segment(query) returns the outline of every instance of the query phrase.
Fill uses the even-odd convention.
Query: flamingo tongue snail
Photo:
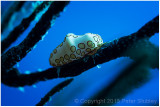
[[[65,64],[69,63],[73,61],[81,58],[85,56],[86,55],[92,55],[96,53],[99,48],[103,45],[103,41],[100,35],[91,33],[87,33],[83,35],[76,35],[72,33],[68,33],[70,34],[67,34],[62,43],[56,47],[50,55],[49,62],[51,63],[49,64],[56,67],[57,66],[61,66]]]

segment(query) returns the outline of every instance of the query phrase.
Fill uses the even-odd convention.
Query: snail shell
[[[101,39],[100,35],[91,33],[87,33],[83,35],[76,35],[72,33],[68,33],[70,34],[67,34],[62,43],[56,47],[50,55],[49,61],[50,63],[50,65],[55,66],[61,66],[65,64],[69,63],[73,61],[81,58],[85,56],[86,55],[92,55],[96,53],[98,49],[102,46],[103,42],[102,37]]]

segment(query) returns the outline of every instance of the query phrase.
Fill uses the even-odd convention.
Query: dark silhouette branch
[[[73,80],[73,78],[69,79],[68,79],[59,84],[51,89],[42,99],[41,97],[41,101],[37,104],[35,105],[37,106],[41,106],[45,105],[45,103],[49,101],[50,97],[51,97],[56,93],[63,89],[65,87],[69,85]]]
[[[2,41],[2,45],[1,52],[2,53],[14,42],[15,42],[20,35],[26,30],[32,21],[33,20],[35,19],[36,15],[44,9],[49,5],[52,3],[48,1],[44,1],[43,3],[39,5],[29,17],[22,20],[22,22],[16,27],[15,28],[7,37],[8,38],[6,38]],[[3,26],[2,27],[3,29]]]
[[[43,15],[39,21],[31,31],[28,35],[19,45],[14,47],[10,49],[5,53],[2,56],[2,67],[3,71],[7,72],[7,70],[9,70],[11,68],[18,62],[27,55],[27,53],[31,51],[35,45],[35,44],[39,42],[45,34],[50,27],[51,27],[53,19],[54,21],[56,17],[58,17],[60,12],[63,11],[64,7],[69,3],[68,1],[64,2],[65,1],[55,1],[54,3],[53,1],[49,8]]]
[[[17,87],[17,86],[32,85],[37,82],[42,81],[44,81],[50,79],[58,78],[57,70],[58,72],[60,69],[59,78],[70,77],[76,76],[79,75],[85,71],[92,68],[99,64],[105,63],[106,62],[117,58],[123,56],[130,56],[122,54],[125,53],[126,50],[131,48],[132,46],[133,45],[139,41],[146,39],[159,32],[159,15],[152,20],[146,24],[139,30],[135,33],[131,34],[132,35],[122,37],[118,39],[114,40],[110,42],[105,43],[97,52],[97,53],[91,56],[85,56],[84,58],[77,60],[74,61],[68,64],[64,65],[60,67],[54,68],[56,67],[50,68],[41,72],[32,73],[28,75],[26,74],[19,74],[17,69],[14,68],[10,69],[16,62],[20,61],[20,59],[24,57],[23,51],[24,52],[25,52],[24,49],[17,51],[16,50],[18,47],[13,48],[6,53],[2,56],[2,82],[7,85]],[[20,58],[18,61],[16,54],[17,55],[18,54]],[[30,39],[33,41],[34,39],[38,39],[39,41],[39,36],[38,38]],[[7,72],[3,70],[8,70],[8,72]],[[19,48],[21,49],[21,44]],[[34,44],[30,45],[33,46]],[[23,45],[22,47],[25,48]],[[28,44],[25,45],[28,46]],[[17,53],[20,52],[20,54]],[[25,55],[27,54],[26,52]]]
[[[97,100],[101,100],[105,99],[106,102],[100,103],[96,102],[92,103],[89,104],[89,103],[84,104],[83,106],[111,106],[116,103],[121,102],[119,101],[134,89],[139,87],[150,80],[150,74],[149,69],[145,69],[147,68],[147,65],[145,65],[146,60],[147,56],[144,55],[136,61],[135,61],[124,69],[120,75],[111,83],[99,92],[92,96],[89,100],[93,100],[92,101],[96,99]]]
[[[6,26],[7,27],[10,20],[13,14],[21,9],[25,2],[26,1],[19,1],[15,2],[12,4],[8,10],[8,11],[5,16],[4,16],[2,21],[0,22],[2,23],[1,28],[1,30],[2,34],[5,28],[6,30]]]

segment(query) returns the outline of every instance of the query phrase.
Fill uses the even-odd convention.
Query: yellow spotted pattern
[[[64,57],[66,60],[69,60],[70,58],[66,53]]]
[[[81,54],[81,56],[84,56],[85,54],[84,50]]]
[[[64,60],[64,58],[62,57],[60,57],[60,61],[63,62]]]
[[[91,52],[91,49],[89,48],[86,49],[87,52]]]
[[[50,57],[53,57],[53,53],[52,54],[51,52]]]
[[[79,43],[78,46],[80,49],[84,49],[85,48],[85,44],[83,43]]]
[[[60,63],[60,60],[58,59],[55,60],[56,63]]]
[[[54,52],[55,55],[57,53],[57,49],[54,49],[53,53]],[[53,55],[53,54],[52,53],[52,55]]]
[[[60,45],[60,48],[63,44],[63,41]]]
[[[65,64],[69,63],[75,60],[77,60],[83,57],[85,57],[85,55],[92,55],[96,53],[98,49],[102,46],[103,41],[101,37],[97,34],[90,33],[86,33],[86,34],[82,36],[76,35],[72,33],[68,33],[70,34],[67,34],[62,43],[56,47],[50,55],[50,57],[49,61],[50,65],[55,66],[61,66]],[[78,38],[80,38],[84,36],[88,37],[83,39],[82,40]],[[79,40],[78,42],[73,40]],[[62,48],[63,49],[65,50],[63,52]],[[63,45],[67,45],[65,46]],[[62,47],[66,47],[64,48]]]
[[[70,50],[72,51],[70,52],[75,52],[76,51],[76,47],[75,46],[71,46]]]
[[[76,52],[79,56],[81,54],[81,50],[79,49],[78,48]]]
[[[76,59],[76,58],[75,54],[71,54],[70,57],[72,59]]]

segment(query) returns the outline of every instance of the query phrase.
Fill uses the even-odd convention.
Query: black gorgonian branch
[[[51,97],[56,93],[63,89],[65,87],[69,85],[73,80],[73,78],[69,79],[68,79],[62,82],[54,87],[42,98],[41,97],[41,101],[35,105],[38,106],[42,106],[47,102],[49,101],[50,97]]]
[[[0,22],[2,23],[1,26],[1,33],[3,33],[4,29],[7,27],[10,20],[13,14],[21,9],[25,2],[26,1],[16,1],[18,2],[14,2],[10,8],[7,10],[9,10],[3,18],[4,19]]]
[[[60,67],[56,67],[50,68],[41,72],[32,73],[28,75],[26,74],[19,74],[17,70],[17,69],[11,67],[17,62],[21,60],[27,53],[21,53],[25,50],[26,50],[30,51],[31,49],[27,47],[32,47],[35,45],[33,44],[27,44],[27,41],[31,41],[27,39],[26,39],[18,46],[11,49],[6,53],[2,56],[2,82],[7,85],[17,87],[17,86],[32,85],[37,82],[55,78],[58,78],[57,70],[58,72],[60,69],[59,78],[70,77],[76,76],[79,75],[85,71],[92,68],[99,64],[101,64],[117,58],[123,56],[129,56],[129,54],[124,54],[126,50],[130,49],[134,44],[140,41],[145,39],[149,39],[154,34],[159,32],[159,15],[152,20],[146,24],[139,30],[137,32],[130,35],[126,36],[120,38],[104,44],[97,52],[97,53],[91,56],[86,56],[82,59],[76,60],[68,64],[64,65]],[[37,39],[35,40],[38,41],[41,37],[38,36],[34,37],[34,35],[33,36],[31,40]],[[37,28],[35,27],[30,34],[34,34],[35,34],[39,35],[39,32],[32,32]],[[39,26],[37,25],[42,26],[41,24],[36,25]],[[45,32],[41,33],[44,34]],[[21,49],[22,47],[22,50],[18,50]],[[15,54],[20,53],[17,55]],[[17,58],[21,57],[20,58],[20,59]],[[8,71],[8,72],[5,71],[9,70]]]
[[[51,26],[53,24],[52,21],[55,20],[56,17],[58,17],[60,12],[62,12],[65,6],[68,5],[69,2],[67,1],[55,1],[54,3],[53,1],[49,8],[43,15],[39,21],[31,31],[28,35],[19,45],[14,47],[10,49],[5,53],[1,56],[2,60],[2,73],[8,72],[9,70],[10,69],[18,62],[27,55],[27,53],[31,51],[34,46],[40,41],[47,31]]]
[[[2,41],[2,45],[1,52],[2,53],[14,42],[15,42],[20,35],[26,30],[32,21],[33,20],[35,19],[36,15],[44,9],[49,5],[51,4],[51,1],[46,1],[44,2],[37,7],[34,11],[28,18],[24,18],[20,24],[21,25],[19,25],[16,27],[15,28],[7,37],[8,38],[6,38]]]
[[[144,63],[149,60],[147,60],[148,56],[144,55],[143,55],[131,64],[122,70],[120,75],[117,76],[110,84],[106,86],[100,91],[88,99],[91,100],[96,100],[94,99],[101,101],[103,99],[105,99],[106,102],[100,103],[97,102],[93,103],[84,103],[83,106],[111,106],[117,103],[118,102],[120,102],[122,98],[123,98],[128,94],[134,89],[139,87],[150,80],[150,74],[149,69],[145,69],[148,68],[148,67],[149,66]],[[107,101],[110,100],[112,101]]]

